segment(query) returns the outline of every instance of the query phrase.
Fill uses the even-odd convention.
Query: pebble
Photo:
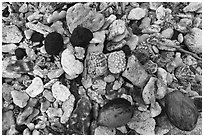
[[[43,92],[44,88],[44,86],[41,78],[37,77],[35,77],[32,81],[32,82],[26,90],[26,93],[31,97],[35,97],[41,93]]]
[[[141,22],[140,26],[139,27],[140,29],[144,29],[149,27],[151,23],[151,18],[149,17],[144,17]]]
[[[48,111],[46,110],[50,107],[50,103],[47,99],[45,102],[41,102],[41,106],[40,110],[42,113]]]
[[[30,128],[26,128],[23,132],[23,135],[31,135],[31,133],[29,129]]]
[[[19,9],[19,12],[24,13],[26,13],[28,10],[28,6],[25,2]]]
[[[106,36],[105,34],[108,32],[105,30],[101,30],[103,31],[98,31],[93,33],[93,37],[91,41],[89,42],[92,43],[104,43]]]
[[[140,8],[135,8],[131,10],[127,18],[127,19],[132,20],[141,20],[144,16],[145,18],[146,12],[144,9]]]
[[[43,93],[43,96],[50,102],[54,102],[55,100],[55,98],[53,96],[51,91],[46,89],[45,89]]]
[[[24,31],[25,38],[29,40],[34,32],[33,30],[29,29],[25,30]]]
[[[26,54],[26,50],[22,48],[17,48],[17,50],[16,48],[14,52],[15,52],[16,59],[18,60],[22,60],[24,57],[24,56],[28,55]]]
[[[153,103],[155,104],[151,104],[150,111],[152,117],[156,117],[157,116],[161,113],[162,109],[158,102]]]
[[[2,52],[7,53],[13,53],[14,51],[17,47],[17,45],[15,44],[5,44],[3,45],[2,46]]]
[[[106,17],[105,22],[102,28],[102,30],[106,29],[110,26],[109,25],[113,23],[117,18],[114,14],[112,14],[107,18]]]
[[[130,48],[132,52],[136,47],[137,46],[139,41],[139,37],[136,35],[132,35],[127,41],[126,46],[127,44]]]
[[[50,55],[58,55],[63,49],[64,44],[63,43],[63,39],[62,35],[56,32],[51,32],[53,33],[49,33],[45,38],[45,40],[44,44],[46,52]]]
[[[55,108],[49,107],[47,111],[46,112],[49,118],[57,117],[61,117],[63,113],[63,112],[61,108]]]
[[[36,129],[34,129],[32,133],[32,135],[40,135],[40,132]]]
[[[34,24],[30,22],[29,22],[25,24],[26,27],[30,29],[40,33],[44,35],[45,36],[54,31],[52,28],[39,22],[36,24]]]
[[[54,11],[52,15],[50,15],[47,19],[47,23],[50,23],[55,22],[66,17],[66,11],[62,10],[61,12],[55,11]]]
[[[156,91],[155,83],[157,80],[157,78],[153,77],[151,77],[144,88],[142,93],[142,97],[144,101],[145,104],[152,104],[153,103],[154,105],[155,99],[155,94],[154,94]]]
[[[80,74],[83,72],[83,63],[76,59],[75,58],[75,57],[71,52],[69,49],[65,49],[62,53],[61,60],[61,64],[63,69],[70,77],[75,78]]]
[[[68,9],[67,12],[66,19],[67,25],[69,29],[70,33],[72,33],[75,28],[79,25],[86,28],[92,30],[90,31],[94,32],[98,30],[102,27],[105,22],[105,18],[104,15],[100,13],[90,9],[89,7],[84,5],[80,3],[78,3]]]
[[[115,135],[116,134],[116,130],[114,128],[110,128],[102,126],[98,126],[95,130],[94,135]]]
[[[152,118],[148,118],[147,120],[141,121],[137,121],[128,123],[129,128],[133,129],[134,130],[138,133],[142,135],[154,135],[155,133],[155,131],[154,131],[156,123],[154,119]]]
[[[114,76],[110,74],[111,75],[109,75],[105,77],[104,76],[104,81],[108,83],[114,82],[115,81],[115,77]]]
[[[166,29],[161,32],[161,36],[165,37],[163,38],[171,39],[174,33],[174,30],[172,28],[168,28]]]
[[[111,73],[119,73],[123,71],[124,71],[125,67],[126,67],[126,63],[125,54],[121,49],[120,51],[116,51],[111,53],[110,54],[108,57],[108,67]]]
[[[107,39],[110,40],[114,39],[115,37],[124,33],[126,29],[125,23],[126,22],[120,19],[116,20],[109,26],[109,34]]]
[[[202,30],[198,28],[195,28],[191,29],[190,33],[186,34],[184,37],[184,42],[190,51],[191,51],[198,54],[202,53]]]
[[[65,71],[61,68],[58,69],[52,70],[47,74],[47,75],[49,79],[52,79],[60,77],[64,72]]]
[[[34,20],[38,20],[43,17],[42,13],[41,15],[39,11],[37,11],[27,17],[27,19],[30,23],[31,22]]]
[[[85,49],[81,47],[75,47],[74,52],[75,50],[74,54],[75,52],[75,56],[78,60],[79,59],[83,60],[85,56]]]
[[[138,60],[134,55],[131,55],[128,59],[128,61],[126,69],[122,74],[122,76],[128,79],[129,80],[136,86],[142,87],[145,83],[147,80],[148,76],[147,72],[143,69]]]
[[[6,131],[7,130],[13,125],[15,125],[15,121],[13,111],[5,111],[7,112],[2,112],[2,131]]]
[[[13,99],[14,104],[20,107],[20,108],[24,108],[27,104],[28,99],[29,101],[29,96],[24,92],[19,91],[15,90],[13,90],[12,92],[11,90],[11,95]]]
[[[200,2],[190,2],[190,4],[183,8],[183,11],[186,12],[194,12],[201,8],[202,8],[202,3]]]
[[[77,46],[86,48],[90,41],[91,41],[93,37],[93,33],[91,32],[92,31],[84,27],[78,26],[77,26],[73,31],[70,38],[70,41],[73,46]]]
[[[75,99],[74,95],[70,95],[68,99],[67,100],[63,102],[62,106],[63,114],[60,120],[60,122],[64,124],[68,121],[71,114],[74,108]]]
[[[23,37],[21,32],[18,28],[18,27],[14,25],[11,25],[7,26],[3,26],[2,29],[2,42],[5,43],[19,43],[22,39]]]
[[[177,38],[179,43],[182,43],[184,40],[183,34],[181,33],[180,33]]]
[[[65,29],[63,27],[63,23],[61,21],[58,21],[54,22],[51,26],[52,29],[62,35],[65,33]],[[63,41],[65,42],[65,40]],[[64,44],[65,44],[66,43],[64,43]]]
[[[44,39],[44,35],[38,32],[33,32],[30,39],[32,42],[42,42]]]
[[[14,88],[6,83],[3,83],[2,86],[2,95],[3,99],[7,102],[11,102],[12,100],[11,91],[15,89]]]
[[[68,88],[62,84],[58,81],[56,82],[52,85],[52,93],[54,98],[56,98],[56,100],[64,101],[68,99],[71,94]]]

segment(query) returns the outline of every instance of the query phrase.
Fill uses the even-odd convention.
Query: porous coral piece
[[[87,65],[88,69],[88,74],[90,74],[90,76],[94,78],[102,75],[106,72],[107,68],[107,61],[105,55],[101,52],[96,52],[94,53],[95,52],[91,53],[90,54],[88,57]]]
[[[51,32],[53,33],[50,33],[46,36],[45,41],[45,49],[47,53],[51,55],[55,55],[59,54],[59,53],[63,48],[64,43],[63,45],[63,39],[62,35],[56,32]]]
[[[116,51],[111,53],[110,54],[108,57],[108,67],[111,73],[119,73],[125,70],[126,64],[125,54],[121,49],[120,51]]]
[[[191,70],[189,66],[185,65],[184,65],[182,66],[181,66],[177,68],[176,68],[175,72],[175,76],[179,81],[182,85],[188,85],[188,83],[190,83],[194,81],[195,79],[195,75]]]
[[[53,14],[48,17],[47,20],[48,23],[56,22],[58,20],[62,19],[66,17],[66,11],[62,10],[61,12],[55,11],[54,10]]]
[[[62,52],[61,63],[63,70],[69,75],[71,79],[75,78],[80,74],[83,72],[83,63],[76,59],[75,58],[75,57],[71,51],[71,50],[67,48],[68,49],[66,49]]]

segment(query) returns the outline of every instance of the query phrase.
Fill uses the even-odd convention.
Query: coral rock
[[[19,43],[22,39],[23,38],[22,34],[18,28],[19,27],[14,26],[16,25],[11,25],[9,26],[3,26],[2,29],[2,42],[5,43]]]
[[[118,51],[110,53],[110,55],[108,57],[108,67],[111,73],[119,73],[125,70],[126,64],[125,53],[121,50],[122,51]]]

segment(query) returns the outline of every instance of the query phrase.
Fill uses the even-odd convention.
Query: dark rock
[[[70,41],[73,46],[77,46],[86,48],[86,47],[89,43],[89,41],[91,41],[93,37],[93,34],[89,29],[79,26],[78,27],[74,29],[70,39]]]
[[[42,42],[44,39],[44,35],[38,32],[34,32],[32,35],[30,40],[33,42]]]
[[[59,51],[62,51],[64,43],[63,45],[63,39],[62,35],[56,32],[51,32],[53,33],[48,34],[45,39],[45,49],[48,54],[53,55],[57,55],[61,52]]]
[[[19,132],[23,132],[27,127],[24,123],[23,125],[15,125],[15,129],[19,131]]]
[[[133,110],[131,106],[131,103],[125,99],[121,98],[117,98],[110,101],[102,107],[102,108],[99,112],[98,123],[99,125],[103,125],[104,126],[113,128],[123,126],[129,122],[133,115]]]
[[[25,49],[21,48],[17,48],[15,51],[15,55],[17,59],[18,60],[24,59],[22,58],[27,55]]]
[[[184,94],[177,90],[176,90],[172,92],[167,94],[165,98],[165,106],[167,115],[171,123],[175,126],[181,130],[188,131],[189,131],[193,130],[196,126],[199,114],[198,115],[198,111],[192,100],[187,96],[184,95]]]

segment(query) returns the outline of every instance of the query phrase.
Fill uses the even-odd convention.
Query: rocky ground
[[[81,135],[85,134],[104,135],[144,135],[148,134],[165,135],[183,134],[202,135],[202,11],[202,4],[195,2],[167,2],[99,2],[81,3],[39,2],[2,2],[2,9],[2,130],[2,134],[13,135]],[[178,126],[172,121],[168,112],[166,96],[176,90],[181,92],[186,98],[190,98],[189,106],[180,106],[176,103],[172,108],[180,108],[178,114],[185,115],[185,108],[190,108],[192,116],[198,116],[198,120],[190,122],[196,127],[190,131],[182,131],[182,125]]]

